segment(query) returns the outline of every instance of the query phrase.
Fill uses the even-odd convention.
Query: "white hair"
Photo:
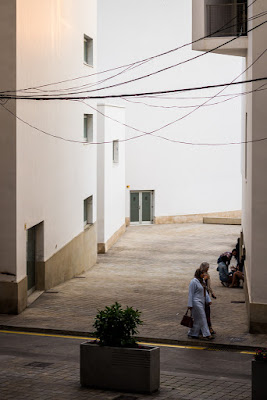
[[[199,268],[202,272],[207,270],[209,267],[209,263],[207,262],[203,262],[201,263]]]

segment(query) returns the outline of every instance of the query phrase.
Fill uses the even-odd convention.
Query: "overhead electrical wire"
[[[52,83],[37,86],[19,90],[18,91],[30,90],[35,89],[40,89],[40,88],[72,81],[89,77],[105,73],[119,69],[124,68],[129,69],[127,68],[136,65],[137,68],[139,63],[141,66],[143,62],[144,63],[153,59],[166,55],[170,53],[181,49],[189,45],[191,45],[206,38],[211,37],[216,33],[220,32],[226,29],[229,29],[229,23],[237,18],[237,15],[229,21],[221,28],[214,32],[210,34],[178,47],[150,57],[128,64],[127,64],[107,70],[91,74],[73,78]],[[266,14],[266,12],[263,12],[247,19],[250,20],[257,18]],[[254,0],[254,1],[246,7],[248,8],[258,0]],[[13,91],[5,91],[5,93],[10,92],[15,92]],[[111,78],[109,78],[102,80],[104,81]],[[83,85],[79,87],[83,87],[87,85]],[[235,39],[239,37],[238,35]],[[60,90],[65,90],[64,88]]]
[[[265,53],[267,50],[266,48],[248,67],[231,82],[227,84],[221,85],[213,85],[213,87],[223,86],[226,87],[218,93],[211,97],[206,101],[202,104],[198,106],[192,111],[184,116],[161,127],[155,130],[150,132],[146,132],[130,126],[112,118],[100,112],[103,116],[108,118],[129,128],[140,132],[140,135],[125,139],[119,140],[124,142],[136,139],[142,137],[146,135],[150,135],[169,141],[182,144],[199,145],[211,145],[216,146],[227,145],[227,143],[223,144],[218,144],[196,143],[188,142],[172,139],[170,139],[160,135],[155,135],[155,132],[157,132],[185,118],[203,106],[209,101],[214,98],[222,92],[225,88],[230,86],[234,84],[253,82],[261,80],[267,80],[267,78],[261,78],[255,79],[239,82],[233,82],[237,79],[256,63]],[[30,127],[47,135],[55,138],[63,140],[67,142],[87,144],[85,141],[80,141],[69,139],[64,138],[56,135],[51,134],[45,131],[38,128],[19,117],[10,110],[4,105],[0,103],[1,106],[16,118]],[[89,144],[101,144],[110,143],[113,141],[108,141],[104,142],[92,142]],[[99,110],[88,104],[83,102],[88,106],[99,112]],[[242,142],[232,142],[228,145],[244,143]],[[77,99],[74,101],[78,101],[81,99]],[[261,139],[265,141],[265,138]],[[189,89],[192,90],[192,88]]]
[[[221,87],[237,85],[248,83],[250,83],[267,80],[267,76],[263,77],[252,79],[235,82],[223,83],[212,85],[201,86],[189,88],[185,88],[169,90],[158,91],[150,92],[134,93],[130,94],[126,93],[126,94],[111,95],[97,96],[90,96],[68,97],[44,97],[24,96],[6,95],[0,94],[0,99],[17,100],[23,100],[46,101],[53,101],[58,100],[65,101],[72,100],[70,101],[76,100],[97,99],[118,98],[131,97],[148,96],[158,94],[176,93],[196,91],[217,88]]]
[[[235,83],[236,78],[237,79],[245,73],[267,52],[267,47],[248,67],[230,82],[228,86],[223,87],[220,91],[209,99],[208,99],[203,103],[199,105],[194,109],[188,113],[181,117],[162,126],[161,127],[150,132],[151,135],[153,135],[157,132],[170,126],[186,118],[198,110],[205,105],[210,101],[220,94],[229,86]],[[167,138],[159,135],[156,135],[156,137],[160,137],[163,139],[167,140]],[[173,140],[169,140],[175,142],[174,138]]]
[[[174,140],[158,135],[154,135],[154,133],[176,122],[181,119],[178,119],[162,127],[151,132],[145,132],[140,130],[136,128],[131,127],[126,124],[122,124],[141,133],[140,135],[126,139],[121,141],[127,141],[131,140],[147,135],[151,135],[163,139],[173,141],[180,143],[194,145],[203,145],[207,146],[209,145],[216,146],[246,143],[244,142],[220,143],[221,144],[194,143]],[[217,94],[211,97],[206,101],[202,104],[198,106],[192,111],[182,118],[184,118],[203,106],[222,92],[227,87],[234,84],[246,83],[250,82],[254,82],[262,80],[266,80],[267,78],[260,78],[239,82],[233,82],[240,76],[248,70],[267,50],[267,48],[250,66],[231,82],[227,84],[213,85],[208,86],[203,88],[219,87],[223,86],[224,88]],[[48,135],[68,142],[72,142],[86,144],[86,141],[79,141],[57,136],[44,131],[28,123],[20,118],[15,114],[7,108],[6,108],[4,104],[1,104],[4,108],[22,122],[26,124],[36,130]],[[94,108],[83,101],[86,100],[82,98],[77,99],[73,98],[69,98],[69,100],[81,101],[89,107]],[[179,89],[178,91],[198,90],[201,88],[189,88],[187,89]],[[166,91],[162,92],[153,92],[153,94],[162,93],[172,93],[175,91]],[[0,100],[8,99],[11,97],[0,96]],[[267,138],[260,139],[256,139],[255,142],[259,141],[266,140]],[[102,144],[96,142],[94,143],[91,142],[91,144]],[[258,25],[257,27],[263,25],[266,21],[263,23]],[[250,141],[247,141],[247,143],[254,142],[254,140]],[[44,100],[39,97],[39,98],[35,100]],[[101,114],[105,117],[109,117],[103,114]],[[121,123],[120,121],[115,120],[116,122]],[[100,110],[94,109],[98,112]],[[259,88],[254,91],[260,90]],[[107,142],[101,142],[104,143],[109,143]],[[256,28],[255,26],[252,30]]]
[[[113,142],[112,140],[108,141],[96,142],[87,142],[83,140],[66,139],[66,138],[56,135],[50,133],[38,128],[32,124],[31,124],[19,117],[14,113],[10,110],[0,101],[0,105],[8,112],[20,121],[33,129],[51,137],[65,141],[65,142],[78,143],[85,145],[93,145],[108,144]],[[134,130],[141,133],[140,134],[126,139],[120,139],[119,142],[125,142],[134,140],[142,137],[151,135],[150,132],[146,132],[131,126],[115,119],[103,113],[99,110],[88,104],[83,100],[73,100],[78,101],[95,110],[104,117],[109,119],[124,126]],[[233,145],[247,143],[253,143],[254,140],[250,141],[235,142],[225,143],[197,143],[182,141],[175,140],[171,139],[161,136],[152,135],[152,136],[160,138],[165,140],[187,145],[202,146],[218,146]],[[259,91],[259,88],[253,90],[244,94],[250,94],[250,93]],[[266,138],[258,139],[255,142],[267,140],[267,136]]]
[[[139,93],[129,93],[113,95],[107,95],[101,96],[97,95],[91,96],[83,96],[75,97],[74,94],[79,94],[84,92],[70,93],[68,93],[68,96],[61,96],[63,95],[55,96],[50,96],[42,95],[44,96],[14,95],[0,94],[0,98],[5,99],[12,99],[47,100],[75,100],[82,99],[80,100],[89,99],[99,99],[110,98],[142,96],[147,95],[162,94],[178,92],[182,91],[197,90],[195,87],[190,89],[171,90]],[[174,65],[177,66],[193,60],[199,57],[207,54],[237,39],[236,37],[210,50],[192,58],[183,61]],[[159,70],[145,76],[136,78],[134,80],[126,81],[126,83],[132,82],[136,80],[142,79],[148,76],[151,76],[162,71],[173,67],[173,65],[160,70]],[[250,29],[248,32],[250,32],[257,28],[258,28],[265,24],[267,21],[265,21],[260,24]],[[210,85],[202,88],[208,89],[212,87],[218,87],[223,85]],[[89,93],[105,89],[103,88],[87,91],[84,93]],[[119,83],[114,85],[116,86],[120,85],[124,83]],[[114,86],[112,84],[109,88]],[[266,79],[264,78],[258,78],[261,79]]]
[[[68,93],[68,96],[73,96],[79,94],[97,92],[113,88],[138,81],[155,75],[160,73],[185,64],[189,62],[197,59],[215,51],[228,44],[240,38],[240,35],[239,35],[219,45],[214,48],[190,58],[182,61],[178,63],[171,65],[161,69],[142,76],[137,77],[126,81],[113,84],[108,86],[90,90],[83,91],[73,92]],[[247,29],[247,33],[251,32],[267,23],[267,21],[263,21],[263,22],[248,30]],[[49,97],[53,99],[58,98],[60,99],[62,95],[60,93],[57,97],[56,95]],[[42,100],[50,95],[43,95],[38,97]],[[88,98],[94,98],[88,96],[80,97],[81,99]],[[107,97],[117,97],[123,95],[113,95]],[[125,97],[130,95],[128,94],[122,96]],[[99,96],[98,96],[95,98],[104,98]],[[76,99],[78,97],[71,97]],[[31,98],[31,96],[28,97]]]
[[[84,84],[84,85],[67,88],[59,89],[41,90],[39,86],[34,89],[46,93],[53,93],[55,92],[60,93],[75,89],[77,90],[81,89],[90,88],[98,85],[125,73],[141,66],[147,63],[156,57],[162,56],[166,54],[163,53],[159,55],[149,58],[142,61],[133,63],[127,66],[124,70],[119,72],[114,75],[108,77],[96,82]],[[205,37],[204,38],[212,37],[215,33],[218,33],[238,25],[236,24],[230,26],[226,26],[229,22],[220,29]],[[259,14],[248,19],[249,20],[255,19],[263,16],[267,15],[267,11],[266,11]],[[188,45],[192,45],[195,41],[188,43],[179,47],[175,49],[175,51],[179,50]],[[26,91],[29,93],[36,93],[28,91],[31,89],[23,89],[16,92]],[[238,17],[236,15],[230,22]],[[196,40],[198,41],[203,39],[203,38]],[[74,93],[79,93],[78,91]]]
[[[240,93],[220,95],[216,96],[216,98],[223,97],[227,97],[227,98],[218,102],[213,103],[209,104],[205,104],[204,107],[218,105],[227,102],[236,98],[242,96],[258,91],[262,91],[267,90],[267,88],[264,88],[267,84],[264,84],[257,89],[249,91],[240,92]],[[151,108],[170,109],[181,109],[194,108],[198,106],[199,105],[186,105],[182,106],[176,105],[165,106],[167,105],[151,104],[145,102],[129,100],[128,98],[121,98],[127,102],[132,103],[130,104],[144,105]],[[205,99],[203,98],[211,99],[214,97],[210,96],[208,97],[198,97],[198,99]],[[187,100],[193,98],[182,98]],[[161,99],[160,97],[156,97],[156,99]],[[171,99],[174,100],[176,99]]]

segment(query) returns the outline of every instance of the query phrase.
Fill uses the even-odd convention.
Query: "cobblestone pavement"
[[[188,285],[201,261],[208,261],[211,265],[211,276],[213,288],[217,296],[212,305],[212,319],[214,328],[217,332],[215,343],[234,344],[249,346],[267,346],[267,335],[252,335],[248,333],[243,289],[231,289],[223,287],[219,282],[216,261],[220,253],[231,250],[235,245],[240,230],[240,226],[193,224],[130,226],[124,235],[105,255],[99,255],[97,264],[89,271],[42,294],[34,303],[18,316],[0,315],[0,325],[5,326],[67,330],[82,332],[93,332],[92,326],[97,310],[117,301],[123,305],[133,306],[141,310],[144,323],[139,333],[143,338],[177,340],[187,340],[187,330],[179,324],[187,305]]]
[[[31,399],[46,400],[50,399],[54,400],[81,399],[114,400],[144,400],[148,399],[181,400],[215,400],[219,399],[228,400],[251,400],[251,385],[247,380],[223,379],[206,376],[191,375],[189,376],[184,374],[167,372],[161,371],[161,386],[159,392],[151,395],[129,394],[83,388],[79,384],[79,369],[77,363],[67,364],[63,362],[47,363],[37,362],[23,357],[1,356],[0,377],[1,400],[22,400]]]

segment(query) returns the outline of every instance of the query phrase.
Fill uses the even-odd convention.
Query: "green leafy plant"
[[[95,318],[95,321],[93,325],[95,329],[94,335],[99,339],[99,344],[101,345],[121,347],[136,347],[136,339],[132,336],[138,333],[137,327],[143,323],[140,318],[141,312],[135,310],[131,307],[126,307],[126,309],[122,309],[121,305],[117,302],[109,307],[108,306],[103,310],[98,312]]]

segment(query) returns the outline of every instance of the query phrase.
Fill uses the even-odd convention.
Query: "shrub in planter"
[[[138,346],[134,335],[138,332],[137,327],[142,324],[140,317],[141,313],[131,307],[122,308],[120,304],[116,303],[111,306],[99,311],[94,321],[95,335],[99,341],[82,343],[80,347],[80,378],[82,386],[94,387],[104,389],[109,389],[121,391],[151,393],[158,390],[160,377],[160,356],[158,347],[144,346]]]
[[[96,315],[94,325],[95,330],[94,334],[99,340],[100,345],[120,347],[132,347],[136,346],[136,339],[132,336],[138,333],[137,327],[143,323],[140,318],[141,312],[135,310],[131,307],[127,307],[124,311],[121,306],[121,305],[116,302],[113,306],[107,307]]]
[[[267,350],[262,349],[258,349],[255,354],[254,359],[252,362],[252,400],[266,400],[267,398],[267,388],[266,384],[267,376]]]

